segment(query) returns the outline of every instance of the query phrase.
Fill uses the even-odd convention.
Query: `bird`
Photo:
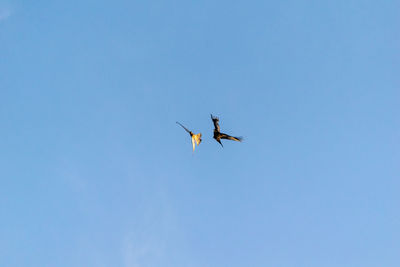
[[[211,113],[211,118],[214,124],[214,134],[213,138],[223,147],[223,144],[221,143],[221,139],[226,139],[230,140],[237,141],[241,142],[243,139],[242,137],[236,137],[225,134],[220,132],[219,119],[220,118],[213,116]]]
[[[195,144],[197,144],[197,146],[201,143],[202,139],[201,138],[202,134],[201,133],[195,134],[180,123],[179,122],[175,122],[178,124],[190,134],[191,138],[191,140],[193,148],[193,153],[195,149]]]

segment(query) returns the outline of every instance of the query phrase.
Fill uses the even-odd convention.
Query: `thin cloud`
[[[3,21],[9,18],[12,14],[12,13],[11,9],[7,8],[0,8],[0,21]]]

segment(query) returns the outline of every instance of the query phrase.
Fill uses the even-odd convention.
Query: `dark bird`
[[[193,148],[193,153],[195,149],[195,144],[199,145],[200,144],[202,140],[201,139],[202,134],[201,133],[197,134],[195,134],[191,131],[189,130],[181,124],[179,122],[175,122],[178,124],[183,128],[190,134],[191,138],[191,140]]]
[[[219,143],[220,143],[223,148],[222,142],[221,144],[221,139],[226,139],[230,140],[237,141],[241,142],[243,139],[242,137],[236,137],[225,134],[220,132],[219,119],[220,118],[213,116],[211,113],[211,118],[214,124],[214,134],[213,138]]]

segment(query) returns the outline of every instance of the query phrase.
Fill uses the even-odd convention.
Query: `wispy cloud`
[[[178,263],[173,260],[176,257],[185,258],[184,251],[181,236],[181,231],[177,221],[176,214],[167,189],[161,182],[153,191],[150,198],[146,198],[143,204],[133,217],[134,219],[123,236],[122,243],[123,266],[128,267],[150,267],[170,265],[173,261],[175,266]],[[187,264],[182,265],[177,266],[188,266]]]
[[[129,267],[156,266],[160,266],[162,263],[166,253],[167,245],[166,247],[168,233],[173,227],[173,223],[171,220],[171,212],[168,203],[164,197],[159,194],[161,192],[154,192],[154,202],[147,203],[139,213],[140,220],[134,222],[131,228],[124,238],[123,243],[124,266]]]
[[[0,21],[3,21],[9,18],[12,14],[12,12],[10,8],[8,8],[0,7]]]

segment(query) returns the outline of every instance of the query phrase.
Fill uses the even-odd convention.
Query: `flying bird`
[[[189,130],[180,123],[179,122],[175,122],[178,124],[190,134],[191,138],[191,140],[193,148],[193,153],[195,149],[195,144],[197,144],[197,146],[201,143],[202,139],[201,138],[202,134],[201,133],[195,134],[191,131]]]
[[[241,142],[243,139],[242,137],[236,137],[225,134],[220,132],[219,119],[220,118],[213,116],[211,113],[211,118],[214,124],[214,134],[213,138],[219,143],[220,143],[223,148],[223,144],[221,143],[221,139],[226,139],[230,140],[237,141]]]

